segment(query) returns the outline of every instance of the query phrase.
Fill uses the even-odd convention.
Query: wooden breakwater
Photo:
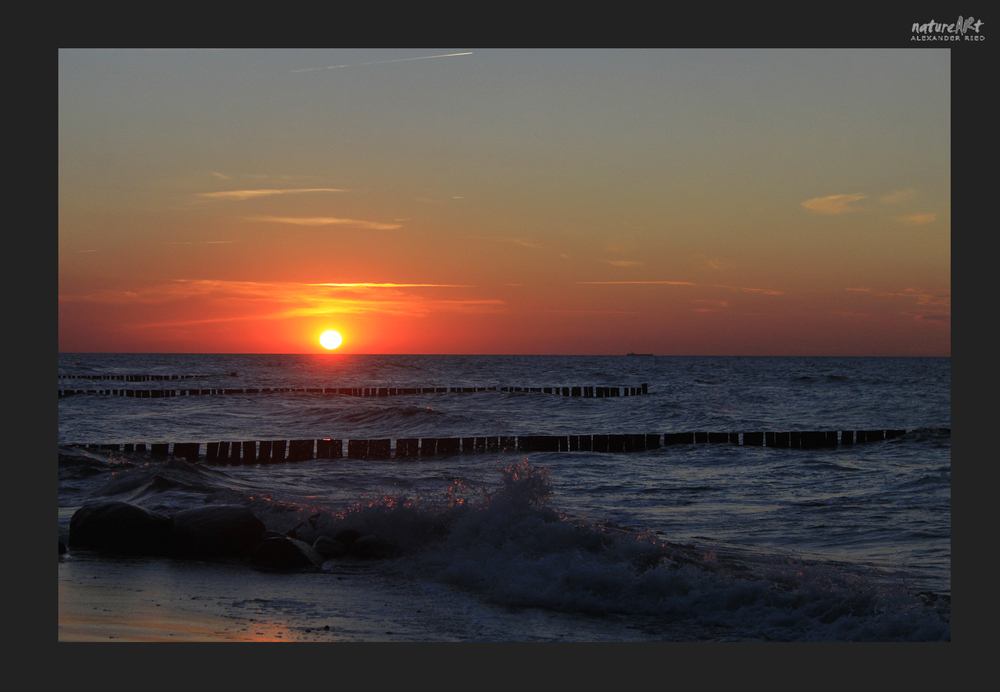
[[[111,444],[82,444],[69,446],[106,452],[149,452],[152,456],[172,457],[220,465],[240,465],[282,463],[319,459],[406,460],[474,453],[571,452],[633,453],[674,445],[722,444],[790,449],[815,449],[890,440],[904,435],[906,430],[878,430],[753,432],[712,432],[702,431],[673,433],[491,436],[346,440],[333,438],[286,440]]]
[[[163,398],[185,396],[284,393],[288,392],[363,397],[384,397],[450,393],[505,392],[538,393],[568,397],[603,398],[644,395],[648,394],[648,383],[637,386],[616,387],[610,386],[552,386],[548,387],[514,386],[468,387],[464,386],[442,387],[357,387],[261,388],[139,389],[134,388],[120,389],[59,389],[59,398],[77,395],[92,395],[119,396],[135,398]]]
[[[113,380],[134,382],[194,379],[203,379],[215,377],[230,376],[237,376],[236,371],[227,373],[182,375],[172,374],[58,374],[59,379]]]

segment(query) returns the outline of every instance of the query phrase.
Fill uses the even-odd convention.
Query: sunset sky
[[[318,336],[328,328],[342,333],[345,353],[620,354],[631,351],[672,355],[951,355],[951,67],[949,51],[916,49],[696,50],[491,50],[452,48],[345,50],[59,50],[59,351],[64,352],[306,353],[323,351]]]

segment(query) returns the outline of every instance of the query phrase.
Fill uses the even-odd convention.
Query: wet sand
[[[199,642],[495,642],[696,641],[727,640],[726,633],[682,624],[653,631],[603,618],[533,609],[514,609],[492,605],[450,586],[402,579],[385,580],[365,565],[349,565],[326,572],[269,573],[235,562],[206,562],[160,558],[107,558],[86,552],[59,557],[58,602],[58,641]]]
[[[373,602],[370,580],[363,574],[265,573],[239,563],[186,561],[163,558],[100,558],[89,554],[60,557],[58,587],[59,641],[413,641],[423,629],[408,621],[414,608],[419,613],[419,603],[395,593]],[[442,632],[443,639],[464,639],[462,631]]]
[[[227,568],[195,566],[188,577],[180,574],[168,560],[101,560],[68,558],[60,560],[58,598],[58,641],[63,642],[121,641],[140,642],[180,641],[195,642],[222,641],[297,641],[297,630],[279,622],[260,623],[247,618],[233,617],[231,590],[223,587]]]

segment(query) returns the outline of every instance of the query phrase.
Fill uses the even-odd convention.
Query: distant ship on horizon
[[[625,355],[630,356],[652,356],[655,354],[649,353],[645,353],[639,354],[632,352],[630,352]]]

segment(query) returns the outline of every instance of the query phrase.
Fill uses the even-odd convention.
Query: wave
[[[455,483],[441,499],[419,499],[393,494],[334,513],[314,512],[296,531],[306,541],[347,530],[379,536],[399,547],[402,555],[386,566],[389,572],[441,582],[466,589],[497,604],[605,616],[639,618],[647,628],[674,626],[679,620],[699,628],[725,629],[732,637],[771,640],[950,640],[950,607],[943,600],[934,607],[885,576],[829,563],[809,562],[785,556],[755,555],[669,542],[647,532],[570,518],[549,506],[552,487],[546,470],[522,461],[504,468],[500,485],[491,491]]]
[[[500,469],[499,480],[488,483],[451,475],[446,491],[411,497],[405,487],[370,498],[333,507],[318,498],[290,500],[216,469],[175,459],[155,462],[137,454],[121,459],[61,449],[59,475],[85,473],[93,481],[89,497],[121,499],[168,513],[204,503],[241,504],[248,507],[271,529],[313,543],[322,536],[333,538],[346,532],[377,537],[395,549],[376,567],[387,576],[449,584],[502,607],[543,609],[621,619],[656,635],[675,636],[679,626],[686,631],[712,631],[716,637],[767,641],[950,640],[950,599],[911,593],[904,581],[879,571],[848,564],[806,560],[787,555],[741,550],[708,541],[697,545],[668,541],[660,534],[603,521],[571,517],[552,506],[553,487],[548,470],[523,459]],[[681,491],[697,493],[713,489],[692,484]],[[334,573],[339,565],[331,560],[323,568]]]

